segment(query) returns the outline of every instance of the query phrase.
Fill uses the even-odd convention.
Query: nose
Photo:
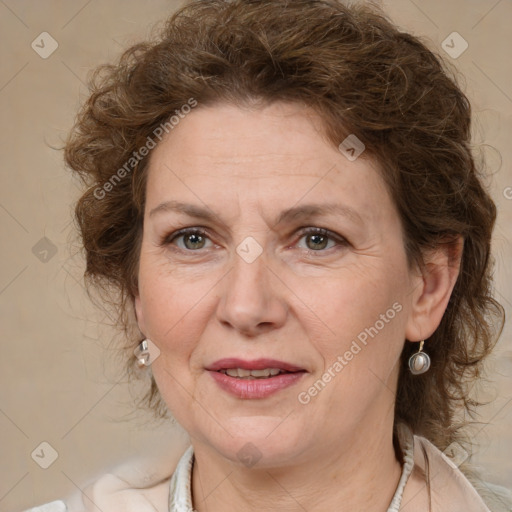
[[[285,301],[285,297],[281,296],[278,290],[283,289],[283,285],[278,275],[268,266],[263,254],[259,256],[256,260],[249,263],[236,254],[233,268],[224,279],[224,286],[217,310],[218,319],[223,325],[250,337],[279,328],[285,323],[288,310]]]

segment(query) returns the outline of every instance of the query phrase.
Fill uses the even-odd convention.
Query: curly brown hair
[[[419,39],[396,28],[378,9],[361,5],[348,7],[334,0],[212,0],[191,2],[172,15],[156,38],[129,48],[115,64],[101,65],[90,77],[91,94],[81,110],[65,146],[65,163],[79,174],[88,187],[76,205],[76,215],[86,256],[86,280],[111,295],[128,343],[126,370],[133,376],[133,350],[142,335],[134,326],[133,298],[137,293],[137,272],[143,221],[146,171],[149,155],[133,157],[163,123],[192,99],[202,106],[228,101],[237,105],[289,101],[311,106],[322,118],[327,138],[337,147],[348,134],[354,134],[366,145],[366,152],[378,161],[401,218],[409,264],[421,264],[425,251],[461,234],[464,245],[460,272],[443,319],[427,345],[432,364],[428,373],[416,377],[406,370],[408,360],[415,347],[409,342],[404,345],[396,397],[395,422],[402,421],[443,449],[462,435],[457,413],[475,410],[469,392],[472,382],[481,375],[482,361],[490,353],[502,328],[504,310],[491,294],[490,243],[497,209],[482,185],[470,144],[470,106],[452,71]],[[141,402],[162,417],[166,408],[152,379],[150,388]]]

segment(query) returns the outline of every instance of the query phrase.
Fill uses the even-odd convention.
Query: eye
[[[161,240],[160,245],[174,245],[179,249],[183,251],[196,252],[202,249],[212,248],[213,244],[206,230],[199,228],[185,228],[166,236]],[[347,246],[348,242],[342,237],[326,229],[313,227],[302,230],[299,234],[299,240],[305,239],[306,246],[305,248],[308,253],[313,253],[324,252],[336,246]]]
[[[163,238],[161,245],[165,245],[174,244],[180,249],[187,251],[193,251],[201,249],[208,248],[207,241],[211,242],[207,233],[207,232],[202,229],[194,228],[185,228]]]
[[[349,243],[344,238],[334,233],[322,228],[308,228],[300,232],[300,240],[305,239],[306,249],[309,252],[325,252],[325,249],[330,249],[336,246],[345,246]]]

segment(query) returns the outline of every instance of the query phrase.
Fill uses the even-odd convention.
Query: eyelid
[[[348,242],[344,237],[332,231],[325,228],[310,226],[311,227],[300,228],[298,234],[302,236],[309,234],[318,234],[327,236],[340,242]]]
[[[165,234],[160,240],[160,245],[164,246],[165,245],[170,245],[173,240],[182,236],[189,234],[198,234],[202,236],[207,237],[213,244],[212,238],[210,234],[206,228],[200,226],[191,227],[183,228],[168,234]]]

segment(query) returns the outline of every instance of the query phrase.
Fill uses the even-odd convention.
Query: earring
[[[150,357],[149,345],[148,340],[145,339],[138,345],[134,352],[135,356],[137,359],[137,364],[140,369],[151,364]]]
[[[431,360],[427,353],[421,351],[423,350],[424,340],[420,342],[419,351],[411,356],[408,362],[410,371],[414,375],[418,375],[427,372],[430,367]]]

